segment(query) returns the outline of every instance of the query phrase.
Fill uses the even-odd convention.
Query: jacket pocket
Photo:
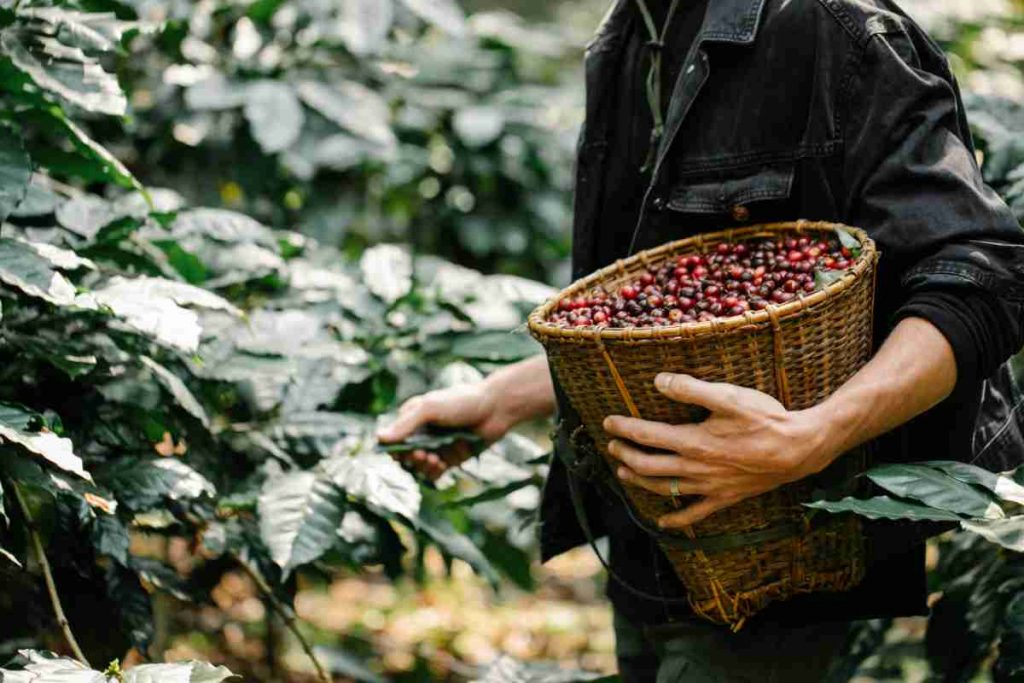
[[[751,204],[789,199],[792,191],[796,167],[791,162],[763,167],[755,172],[735,177],[715,179],[685,180],[674,186],[668,194],[667,208],[680,212],[704,214],[731,214],[738,220],[749,218]]]

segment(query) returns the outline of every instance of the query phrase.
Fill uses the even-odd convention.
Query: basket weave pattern
[[[597,448],[613,468],[616,463],[607,452],[608,436],[601,426],[607,415],[622,414],[675,424],[699,421],[706,410],[670,401],[655,389],[652,381],[659,372],[685,373],[707,381],[724,382],[764,391],[794,410],[809,407],[825,399],[867,362],[871,354],[874,276],[878,253],[863,231],[842,226],[862,242],[862,254],[838,282],[787,303],[732,318],[660,328],[593,329],[562,328],[545,321],[559,299],[601,289],[611,295],[652,265],[683,254],[706,253],[719,243],[806,235],[821,238],[839,226],[801,221],[724,231],[673,242],[615,263],[575,283],[530,315],[529,330],[544,346],[555,374]],[[848,589],[860,582],[864,569],[864,550],[859,521],[851,516],[829,516],[810,525],[808,511],[799,504],[811,499],[814,479],[796,482],[714,514],[690,529],[690,536],[699,539],[795,525],[795,530],[784,537],[717,552],[678,548],[667,542],[661,545],[687,589],[694,612],[714,621],[739,627],[744,619],[771,603],[804,592]],[[627,484],[624,489],[637,514],[649,522],[676,509],[670,499]],[[840,457],[831,469],[861,471],[865,465],[863,453],[857,450]]]

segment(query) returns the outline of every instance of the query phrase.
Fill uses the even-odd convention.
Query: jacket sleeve
[[[1024,234],[1008,206],[982,180],[957,86],[940,51],[913,26],[891,23],[865,40],[857,67],[851,73],[843,110],[845,212],[850,222],[867,230],[882,250],[878,286],[900,295],[883,297],[892,304],[879,315],[892,324],[907,316],[923,317],[935,325],[948,339],[956,356],[958,379],[954,396],[978,395],[982,381],[1024,344]]]

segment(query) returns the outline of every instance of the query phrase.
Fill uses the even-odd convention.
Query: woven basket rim
[[[624,341],[676,338],[691,338],[719,334],[739,329],[755,328],[799,314],[808,308],[827,301],[851,286],[870,268],[880,255],[874,243],[864,230],[844,224],[825,221],[796,220],[761,224],[701,234],[670,242],[638,253],[626,259],[621,259],[570,284],[535,309],[528,317],[528,326],[532,335],[538,339]],[[622,275],[638,264],[656,263],[679,252],[702,252],[710,244],[757,238],[768,233],[802,232],[806,231],[833,232],[843,228],[861,243],[861,254],[838,280],[809,294],[799,293],[794,300],[781,304],[770,304],[761,311],[746,311],[743,315],[717,318],[712,320],[657,327],[597,328],[566,328],[547,321],[547,317],[560,300],[591,289],[613,276]]]

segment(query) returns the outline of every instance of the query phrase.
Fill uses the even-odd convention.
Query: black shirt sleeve
[[[958,395],[975,387],[994,372],[1005,359],[1017,351],[1017,340],[1013,327],[1005,324],[1003,311],[998,297],[981,289],[925,289],[914,294],[894,314],[893,324],[907,317],[922,318],[934,325],[949,341],[956,359],[957,381],[953,394]]]

